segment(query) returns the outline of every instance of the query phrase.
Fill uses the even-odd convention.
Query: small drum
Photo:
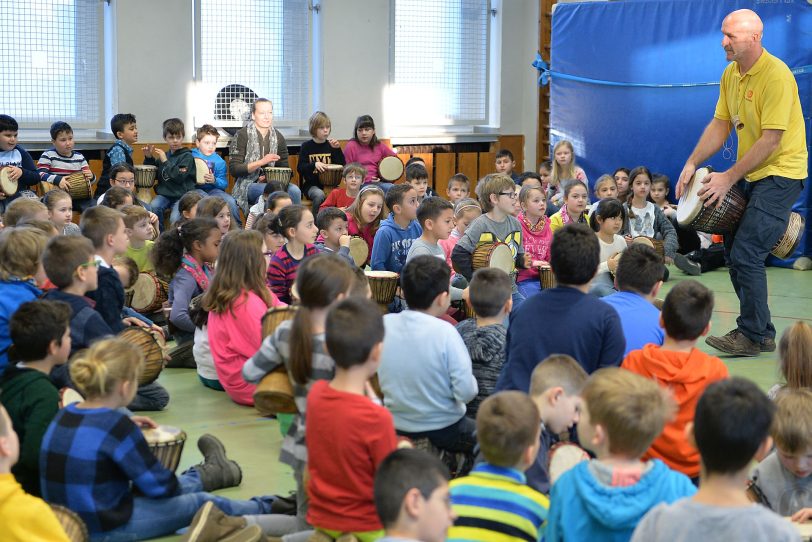
[[[805,221],[802,215],[793,211],[790,215],[787,229],[781,238],[771,251],[773,255],[781,259],[785,259],[791,256],[797,248],[801,240],[805,227]]]
[[[194,160],[196,168],[196,184],[200,185],[202,184],[206,184],[205,175],[211,172],[210,171],[208,164],[205,160],[199,158],[195,158]]]
[[[651,237],[643,236],[638,236],[633,239],[632,243],[643,244],[652,248],[653,248],[663,260],[665,256],[664,251],[664,245],[663,241]]]
[[[141,327],[131,326],[120,332],[117,337],[137,347],[144,355],[144,367],[139,382],[139,386],[151,383],[157,379],[164,366],[165,360],[165,344],[163,338]]]
[[[132,289],[133,293],[130,307],[139,313],[144,315],[154,313],[162,310],[163,303],[168,300],[168,284],[154,274],[141,272]]]
[[[353,236],[350,241],[349,251],[353,260],[358,267],[363,267],[367,262],[369,255],[369,247],[364,239],[359,236]]]
[[[386,271],[365,271],[372,294],[373,299],[384,308],[394,301],[399,281],[399,274],[394,272]]]
[[[327,169],[317,174],[319,179],[319,180],[323,187],[335,187],[339,185],[342,177],[343,166],[336,164],[327,164]]]
[[[151,189],[155,185],[155,181],[158,167],[150,165],[134,165],[135,173],[135,186],[139,188]]]
[[[262,337],[264,338],[273,334],[276,329],[282,322],[293,319],[296,313],[297,308],[294,306],[289,306],[285,307],[273,307],[268,309],[266,313],[262,318]]]
[[[473,270],[475,271],[481,268],[494,267],[502,270],[509,274],[514,273],[514,258],[511,249],[504,243],[497,242],[495,243],[483,243],[478,245],[473,252],[472,261]]]
[[[142,429],[144,437],[150,449],[162,465],[167,469],[173,472],[177,469],[187,436],[185,432],[178,428],[165,425],[160,425],[156,428],[146,428]]]
[[[77,172],[67,176],[64,178],[69,184],[68,192],[73,200],[82,200],[89,199],[92,195],[90,181],[86,179],[82,172]]]
[[[65,387],[59,390],[60,401],[59,404],[59,408],[63,408],[71,404],[82,402],[85,400],[77,391],[72,388]]]
[[[71,542],[87,542],[89,539],[89,534],[86,525],[79,515],[67,508],[61,505],[51,504],[50,507],[56,518],[67,536],[67,539]]]
[[[548,463],[548,472],[551,485],[555,483],[563,474],[581,462],[589,460],[589,456],[587,452],[575,444],[570,442],[561,442],[553,446],[549,454]]]
[[[692,180],[687,185],[678,205],[676,214],[678,223],[682,226],[691,227],[697,231],[714,234],[726,234],[731,232],[735,229],[745,210],[747,203],[741,190],[736,185],[732,186],[725,196],[721,205],[718,209],[714,206],[706,207],[703,200],[698,196],[698,192],[703,186],[702,180],[713,170],[708,166],[697,170]]]
[[[266,182],[276,181],[281,183],[283,190],[287,190],[288,186],[293,175],[292,169],[280,167],[265,167],[262,168],[266,178]]]
[[[276,368],[276,369],[265,375],[257,386],[253,396],[255,407],[261,415],[266,416],[277,414],[297,414],[298,410],[295,404],[293,388],[286,369],[283,364]]]
[[[12,196],[17,192],[18,188],[18,181],[12,181],[9,176],[10,168],[4,167],[0,169],[0,190],[8,196]]]
[[[553,273],[552,268],[548,266],[539,267],[539,276],[540,286],[542,290],[545,289],[554,288],[556,284],[555,277]]]
[[[404,169],[403,163],[397,156],[388,156],[383,158],[379,164],[379,175],[382,180],[390,182],[395,182],[403,175]]]

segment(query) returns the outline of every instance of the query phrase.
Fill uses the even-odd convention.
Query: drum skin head
[[[206,161],[199,158],[195,158],[196,172],[196,184],[207,184],[204,177],[209,171],[208,165]]]
[[[142,430],[145,439],[149,443],[171,442],[177,440],[178,436],[184,431],[176,427],[165,425],[160,425],[156,428],[146,428]]]
[[[696,217],[701,212],[704,202],[698,195],[699,190],[703,187],[702,181],[712,170],[708,167],[704,167],[697,170],[692,180],[686,187],[684,192],[679,201],[676,214],[678,223],[684,226],[689,225]]]
[[[495,247],[491,257],[491,266],[502,270],[509,274],[513,272],[514,260],[511,249],[506,245],[500,244]]]
[[[0,170],[0,189],[7,195],[14,195],[17,191],[18,185],[17,181],[11,181],[9,175],[10,169],[7,167],[2,167]]]
[[[369,248],[366,242],[362,237],[355,236],[350,239],[350,253],[357,266],[360,267],[364,265],[369,255]]]
[[[398,158],[394,156],[387,156],[380,161],[379,168],[379,174],[382,179],[386,181],[393,182],[400,178],[402,176],[404,169],[403,162]]]

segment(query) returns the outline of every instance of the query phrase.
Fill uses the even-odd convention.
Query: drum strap
[[[207,290],[211,274],[211,268],[205,263],[201,266],[192,256],[187,253],[185,253],[182,259],[181,267],[191,274],[195,280],[197,284],[203,291]]]

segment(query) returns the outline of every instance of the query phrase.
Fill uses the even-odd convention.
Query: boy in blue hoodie
[[[206,183],[197,185],[197,190],[204,196],[218,196],[224,199],[228,205],[234,222],[239,230],[243,227],[235,198],[225,191],[228,189],[227,166],[225,161],[216,151],[219,132],[214,126],[207,124],[199,128],[196,133],[196,148],[192,152],[193,157],[207,162],[210,172],[205,176]],[[170,217],[171,223],[175,223],[180,217],[177,201],[174,206]]]
[[[387,207],[391,212],[389,217],[382,221],[374,239],[370,263],[372,270],[382,270],[400,273],[405,263],[407,255],[413,241],[422,235],[422,228],[416,219],[418,204],[418,198],[416,190],[410,184],[400,184],[392,187],[386,196],[385,201]]]
[[[9,323],[12,315],[23,303],[35,300],[41,293],[36,284],[45,280],[40,262],[47,240],[46,234],[38,229],[26,227],[8,228],[0,232],[0,374],[8,364],[8,352],[11,342]]]
[[[8,115],[0,115],[0,168],[8,168],[9,179],[18,183],[18,191],[11,195],[0,192],[0,212],[4,212],[10,202],[19,197],[23,191],[33,194],[32,190],[34,186],[38,184],[40,179],[34,161],[28,152],[18,144],[18,123],[14,118]]]
[[[660,503],[669,503],[694,494],[696,489],[685,475],[671,470],[662,462],[655,459],[644,463],[640,459],[675,411],[675,404],[669,393],[653,381],[622,369],[606,368],[595,372],[589,379],[582,392],[583,403],[578,426],[580,444],[595,453],[596,459],[580,463],[562,475],[552,486],[550,511],[545,539],[549,542],[569,540],[629,541],[638,523],[649,510]]]

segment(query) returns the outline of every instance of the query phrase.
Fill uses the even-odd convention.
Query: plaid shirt
[[[163,467],[149,449],[140,429],[125,414],[109,409],[78,409],[75,404],[60,410],[49,427],[43,439],[40,457],[40,478],[43,498],[49,503],[63,505],[77,513],[84,521],[92,534],[107,531],[126,524],[132,515],[133,499],[131,483],[145,496],[151,498],[163,498],[176,495],[180,488],[175,474]]]

